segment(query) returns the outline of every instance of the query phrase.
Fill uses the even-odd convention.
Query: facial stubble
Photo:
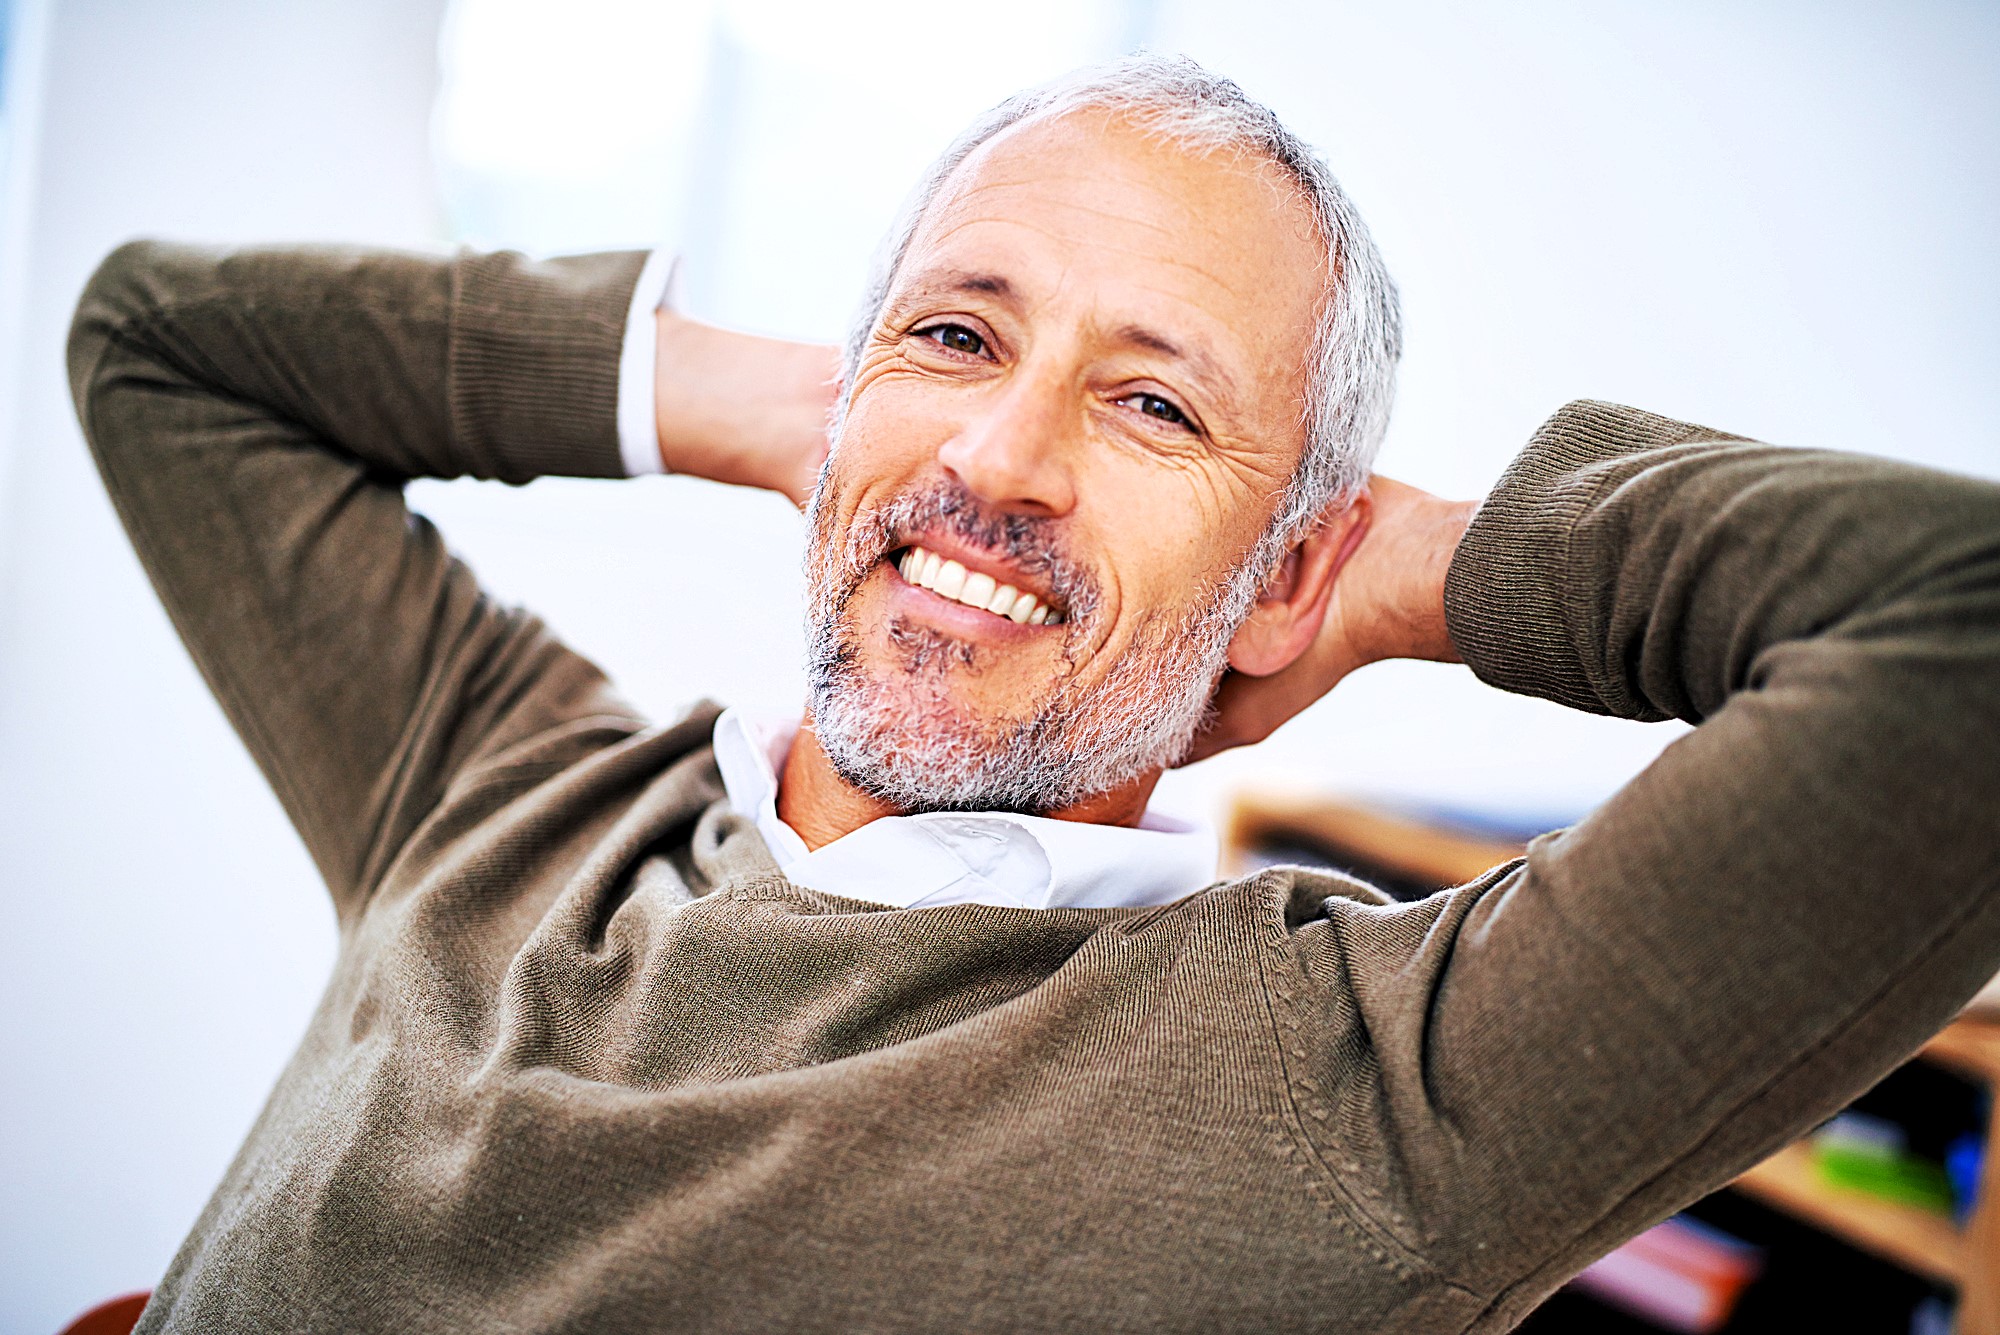
[[[1043,815],[1076,805],[1181,760],[1209,716],[1214,687],[1225,668],[1229,641],[1261,584],[1247,564],[1214,583],[1196,603],[1178,612],[1143,613],[1130,642],[1100,678],[1084,682],[1085,651],[1096,636],[1099,602],[1095,580],[1063,551],[1059,520],[995,514],[952,479],[897,497],[835,531],[833,471],[830,466],[810,510],[808,645],[809,704],[818,741],[837,773],[856,788],[901,811],[1009,810]],[[872,669],[853,604],[867,580],[909,535],[942,530],[998,555],[1041,580],[1068,616],[1058,631],[1060,667],[1025,717],[1001,717],[972,708],[965,689],[1009,649],[972,643],[891,613],[881,628],[886,661]]]

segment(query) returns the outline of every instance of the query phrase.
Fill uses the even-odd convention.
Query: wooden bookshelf
[[[1397,813],[1346,800],[1256,790],[1242,793],[1231,804],[1222,837],[1225,869],[1234,870],[1252,849],[1275,840],[1296,841],[1329,848],[1350,850],[1363,859],[1414,880],[1431,882],[1440,887],[1468,881],[1494,866],[1521,855],[1524,845],[1455,831]]]
[[[2000,1018],[1968,1015],[1961,1018],[1926,1044],[1921,1053],[1923,1058],[1968,1079],[1994,1086],[2000,1086]]]
[[[1943,1216],[1841,1188],[1821,1178],[1807,1142],[1792,1144],[1738,1178],[1731,1187],[1909,1271],[1959,1289],[1956,1335],[2000,1335],[2000,1114],[1990,1126],[1978,1208],[1963,1233]],[[1491,867],[1521,855],[1525,846],[1448,828],[1349,799],[1261,790],[1243,791],[1231,805],[1223,834],[1225,868],[1241,872],[1258,846],[1289,844],[1322,848],[1337,857],[1440,888],[1470,880]],[[1967,1014],[1930,1040],[1920,1058],[2000,1092],[2000,1016]]]
[[[1960,1289],[1957,1335],[2000,1335],[2000,1168],[2000,1115],[1988,1128],[1985,1162],[1976,1211],[1963,1232],[1939,1215],[1840,1188],[1821,1179],[1805,1141],[1792,1144],[1738,1178],[1731,1186],[1904,1268]],[[2000,1091],[2000,1020],[1964,1015],[1925,1045],[1919,1058]]]
[[[1966,1267],[1964,1241],[1950,1220],[1923,1210],[1836,1188],[1823,1182],[1814,1166],[1811,1149],[1805,1142],[1795,1142],[1736,1179],[1732,1187],[1898,1265],[1942,1283],[1960,1285]]]

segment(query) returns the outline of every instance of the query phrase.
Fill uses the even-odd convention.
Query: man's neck
[[[911,814],[863,792],[840,776],[827,757],[807,715],[788,754],[779,781],[777,809],[780,819],[800,836],[809,849],[815,850],[881,817]],[[1155,769],[1121,787],[1068,808],[1040,813],[1054,819],[1135,827],[1140,824],[1161,771]]]

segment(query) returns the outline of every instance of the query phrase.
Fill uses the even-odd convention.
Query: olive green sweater
[[[1774,1150],[1903,1060],[2000,966],[2000,487],[1869,458],[1774,448],[1607,404],[1571,404],[1543,426],[1480,509],[1452,562],[1446,600],[1453,639],[1482,680],[1598,713],[1701,724],[1589,818],[1464,886],[1398,905],[1351,881],[1280,867],[1150,910],[885,909],[788,885],[752,828],[727,809],[709,746],[713,709],[649,723],[531,615],[491,601],[400,494],[412,477],[616,476],[615,388],[623,315],[642,257],[521,258],[131,246],[112,256],[84,293],[69,352],[77,405],[112,498],[188,647],[309,846],[338,907],[339,962],[299,1050],[146,1311],[144,1332],[1267,1330],[1502,1331],[1586,1263]]]

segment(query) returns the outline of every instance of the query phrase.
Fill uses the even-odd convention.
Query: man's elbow
[[[119,381],[110,364],[118,353],[140,352],[156,339],[161,315],[174,304],[174,290],[185,287],[193,269],[212,266],[212,256],[201,249],[152,239],[138,239],[119,245],[102,260],[81,291],[67,338],[67,364],[73,400],[87,435],[92,434],[93,408],[102,394]]]

